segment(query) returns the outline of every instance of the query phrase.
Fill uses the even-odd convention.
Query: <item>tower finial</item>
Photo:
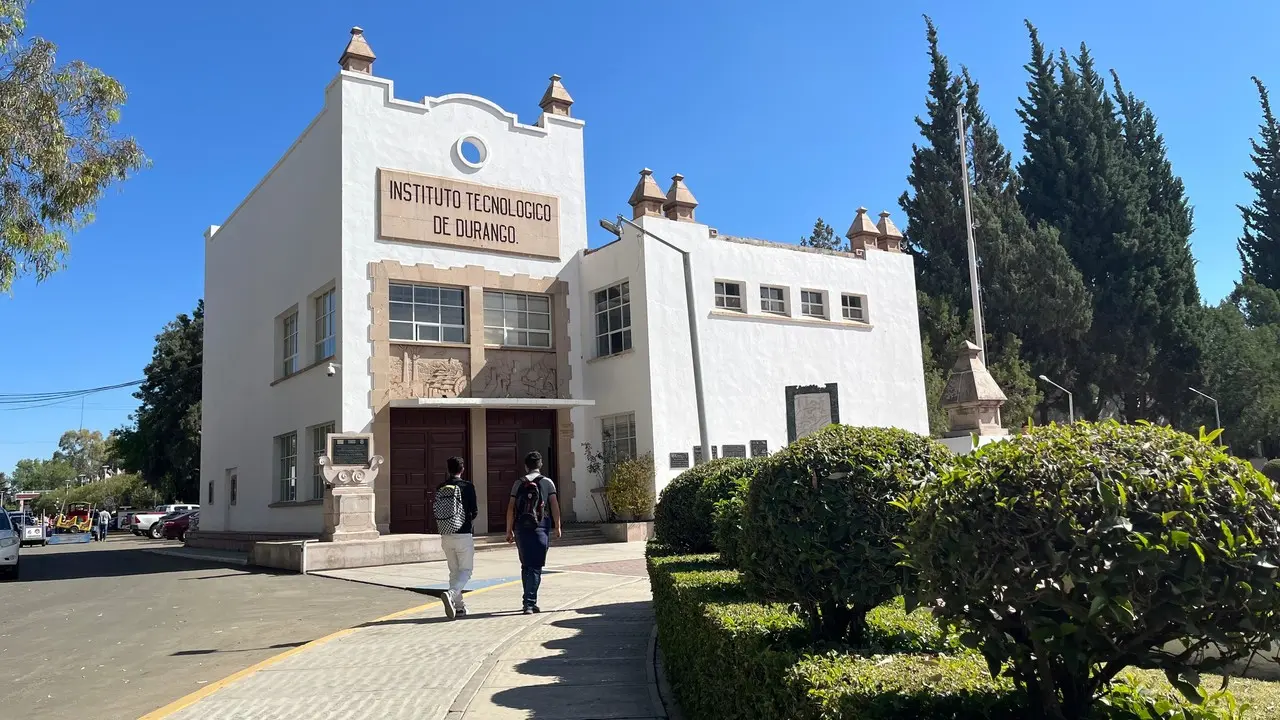
[[[372,75],[372,66],[376,56],[365,39],[362,27],[356,26],[350,29],[351,38],[340,59],[339,63],[343,70],[368,74]]]

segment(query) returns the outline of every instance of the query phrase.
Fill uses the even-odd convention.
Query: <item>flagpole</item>
[[[958,132],[960,148],[961,171],[967,240],[967,244],[975,339],[975,343],[979,348],[979,359],[985,363],[985,339],[981,307],[977,260],[970,200],[967,158],[967,138],[965,130],[963,107],[957,107]]]

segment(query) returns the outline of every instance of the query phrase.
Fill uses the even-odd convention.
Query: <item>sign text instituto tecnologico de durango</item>
[[[380,201],[380,235],[386,238],[448,245],[479,250],[552,258],[559,257],[559,200],[555,197],[394,170],[379,169]]]

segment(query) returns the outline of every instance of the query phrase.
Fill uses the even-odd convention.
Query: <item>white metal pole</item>
[[[976,249],[971,210],[967,158],[967,138],[965,130],[963,107],[957,107],[958,134],[960,149],[961,169],[968,255],[975,338],[975,343],[979,348],[979,359],[985,363],[985,340],[981,307]]]

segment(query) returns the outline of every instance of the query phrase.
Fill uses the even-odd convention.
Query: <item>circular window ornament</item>
[[[488,159],[489,153],[486,142],[477,134],[467,134],[460,138],[456,143],[454,148],[455,154],[462,163],[471,168],[478,169],[482,167]]]

